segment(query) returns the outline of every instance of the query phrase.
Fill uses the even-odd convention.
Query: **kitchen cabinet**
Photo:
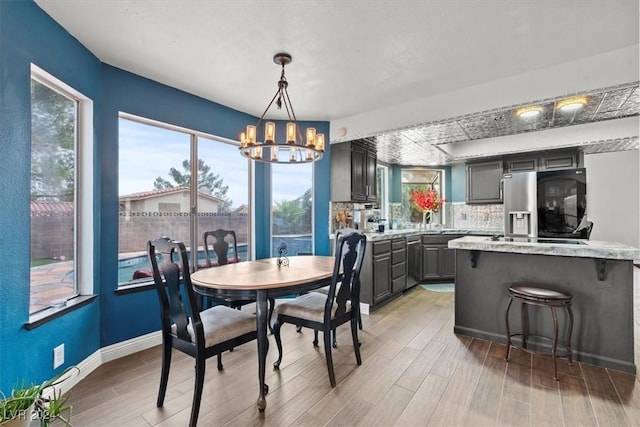
[[[488,162],[474,163],[468,163],[466,166],[466,179],[467,183],[466,190],[466,203],[471,204],[502,203],[502,189],[503,163],[502,159]]]
[[[580,167],[583,162],[583,158],[580,152],[573,150],[554,150],[550,151],[529,153],[525,155],[508,156],[504,156],[505,172],[541,171],[565,169],[572,169]]]
[[[536,171],[539,165],[539,161],[538,157],[517,157],[513,158],[509,157],[505,158],[505,164],[506,168],[505,172],[517,172]]]
[[[457,234],[420,234],[404,237],[397,237],[384,240],[368,241],[361,273],[361,290],[360,301],[374,308],[383,304],[421,282],[452,282],[455,277],[455,249],[449,249],[447,245],[449,240],[461,237]]]
[[[392,247],[391,260],[392,260],[391,289],[392,294],[394,294],[405,290],[407,282],[407,265],[406,261],[407,253],[407,246],[404,238],[393,239],[391,243]]]
[[[334,144],[331,148],[331,201],[377,202],[376,174],[377,158],[375,146],[367,141],[360,140]]]
[[[432,281],[440,280],[449,281],[455,278],[455,249],[447,248],[448,241],[460,237],[460,235],[422,235],[422,273],[421,280],[428,281]]]
[[[392,281],[391,240],[384,240],[382,241],[368,242],[362,269],[361,274],[361,302],[371,305],[378,304],[391,296],[392,292]]]
[[[578,168],[581,161],[579,152],[573,151],[568,152],[551,152],[542,156],[541,161],[541,170],[573,169]]]

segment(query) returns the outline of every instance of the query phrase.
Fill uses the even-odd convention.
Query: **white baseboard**
[[[69,391],[83,379],[103,364],[161,344],[162,340],[161,330],[147,334],[105,347],[98,350],[76,365],[79,370],[78,375],[72,375],[57,387],[55,391],[62,391],[63,394]]]
[[[162,343],[162,336],[161,331],[156,331],[151,333],[105,347],[101,349],[101,363],[105,363],[153,347]]]
[[[363,314],[368,315],[370,314],[369,309],[369,304],[364,303],[360,303],[360,313]]]

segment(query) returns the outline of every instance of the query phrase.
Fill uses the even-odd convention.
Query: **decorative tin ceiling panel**
[[[410,127],[382,132],[378,134],[362,136],[354,139],[366,139],[375,143],[378,151],[378,159],[386,163],[408,165],[440,165],[465,160],[461,157],[452,158],[445,150],[448,144],[491,138],[614,119],[640,115],[640,81],[627,84],[581,93],[570,94],[560,97],[476,113],[439,121],[415,125]],[[607,141],[585,141],[581,148],[587,153],[638,149],[638,137]],[[587,104],[580,109],[568,113],[556,110],[557,102],[576,95],[587,98]],[[516,110],[529,106],[539,106],[542,110],[538,116],[525,119],[516,115]]]

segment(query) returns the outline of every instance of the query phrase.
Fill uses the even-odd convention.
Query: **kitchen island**
[[[448,242],[448,247],[456,250],[455,320],[454,333],[506,344],[505,313],[509,298],[507,288],[512,283],[534,283],[555,288],[573,294],[574,327],[572,342],[574,359],[599,366],[635,373],[634,350],[633,294],[634,282],[633,261],[640,258],[640,249],[616,243],[582,240],[518,239],[514,241],[478,236],[465,236]],[[529,310],[531,334],[550,336],[552,328],[550,313],[539,306]],[[512,310],[510,321],[512,330],[519,330],[521,326],[518,310]],[[558,312],[560,323],[566,322],[565,313]],[[545,344],[533,342],[531,347],[543,348]]]

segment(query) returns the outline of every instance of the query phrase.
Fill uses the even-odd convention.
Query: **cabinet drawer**
[[[397,251],[395,250],[405,249],[406,244],[404,239],[396,239],[392,240],[392,250]]]
[[[407,277],[403,276],[392,280],[392,293],[397,293],[403,291],[406,287],[406,278]]]
[[[392,265],[392,278],[395,279],[406,275],[406,263],[404,262],[396,265]]]
[[[392,264],[396,264],[405,262],[406,258],[406,250],[407,249],[403,248],[400,250],[394,250],[392,253]]]
[[[373,254],[373,255],[377,255],[390,252],[391,248],[391,241],[381,241],[379,242],[373,242],[372,246]]]

